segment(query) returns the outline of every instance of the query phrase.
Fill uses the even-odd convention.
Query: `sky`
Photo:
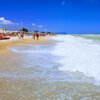
[[[0,27],[14,28],[18,28],[25,27],[31,30],[48,31],[57,32],[76,33],[100,33],[100,0],[0,0]]]

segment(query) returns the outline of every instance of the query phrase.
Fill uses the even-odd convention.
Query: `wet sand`
[[[4,40],[6,41],[1,40],[0,43],[0,54],[2,51],[2,53],[6,51],[7,53],[7,48],[10,46],[12,46],[24,44],[30,44],[28,43],[37,44],[42,44],[40,43],[44,44],[48,42],[44,42],[43,40],[45,40],[49,37],[48,36],[46,37],[42,37],[38,40],[32,40],[34,39],[30,36],[27,38],[23,39],[19,39],[15,40],[17,39],[13,40],[6,40],[8,41]]]
[[[75,83],[62,82],[44,83],[44,79],[25,80],[10,79],[2,78],[0,80],[0,100],[100,100],[100,92],[98,90],[99,88],[93,85],[89,84],[84,84],[86,83],[81,84]]]
[[[30,37],[24,39],[18,40],[20,39],[16,40],[14,40],[10,41],[12,40],[8,41],[9,40],[2,42],[0,42],[0,72],[10,72],[10,71],[14,72],[14,69],[16,72],[16,70],[20,71],[19,67],[17,66],[21,65],[18,63],[23,63],[25,62],[21,59],[25,59],[23,58],[19,55],[18,55],[15,53],[11,52],[8,48],[10,47],[22,45],[21,46],[28,44],[34,44],[32,45],[37,44],[41,44],[45,45],[49,43],[49,44],[53,42],[48,41],[47,39],[51,37],[46,36],[48,37],[40,37],[40,39],[38,40],[33,40],[33,39],[30,35]]]

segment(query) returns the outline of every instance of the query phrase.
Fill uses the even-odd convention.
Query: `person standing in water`
[[[24,37],[24,32],[21,31],[17,33],[17,36],[20,38],[18,39],[23,39]]]
[[[17,35],[20,40],[21,38],[20,31],[19,33],[18,31]]]
[[[20,32],[20,35],[23,40],[24,36],[24,32],[22,32],[24,31]]]
[[[38,41],[39,39],[39,33],[37,32],[36,31],[35,35],[37,39]]]
[[[33,39],[35,40],[36,35],[34,34],[36,33],[31,34],[33,35]]]

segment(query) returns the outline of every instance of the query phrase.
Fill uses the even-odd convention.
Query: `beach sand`
[[[16,37],[9,40],[6,40],[0,41],[0,72],[4,72],[2,71],[6,72],[4,71],[8,72],[12,71],[13,72],[17,70],[20,71],[19,68],[20,67],[14,67],[15,64],[16,66],[19,62],[20,60],[21,63],[25,63],[21,60],[23,59],[25,59],[15,53],[11,52],[8,48],[10,47],[17,46],[21,45],[21,46],[29,44],[34,44],[32,45],[36,44],[40,44],[44,45],[52,43],[52,41],[47,40],[51,37],[48,36],[44,37],[40,37],[40,39],[38,40],[32,40],[34,39],[30,36],[26,36],[25,39],[20,39],[20,40]],[[16,58],[14,62],[11,62],[15,59],[13,58]],[[11,67],[12,64],[13,67]]]
[[[50,44],[53,42],[48,40],[49,37],[48,36],[46,37],[42,37],[38,40],[33,40],[32,37],[26,37],[25,39],[21,40],[17,39],[19,38],[15,38],[13,39],[0,41],[0,100],[36,100],[38,94],[34,93],[41,91],[39,90],[38,89],[43,86],[42,85],[43,80],[45,80],[45,78],[41,79],[43,78],[30,79],[32,80],[28,79],[26,79],[20,78],[21,79],[16,79],[16,75],[15,74],[19,75],[18,76],[22,75],[27,77],[27,75],[33,72],[40,71],[42,70],[35,67],[35,66],[31,68],[28,68],[28,69],[21,66],[22,63],[23,65],[25,61],[22,59],[24,59],[21,55],[17,55],[19,54],[13,52],[8,49],[10,47],[29,44],[40,44],[45,45]]]
[[[44,42],[43,40],[46,40],[48,36],[46,37],[42,37],[38,40],[33,40],[32,36],[27,36],[23,39],[18,39],[18,37],[13,37],[9,40],[0,40],[0,52],[4,53],[2,52],[6,51],[7,53],[7,49],[9,46],[13,46],[23,44],[27,44],[31,43],[36,44],[42,44],[40,43],[44,44],[48,42]]]
[[[36,79],[32,80],[14,79],[4,78],[0,78],[0,100],[100,100],[100,93],[96,91],[94,91],[99,89],[100,89],[100,88],[97,87],[93,85],[89,84],[83,84],[85,83],[81,84],[77,83],[59,82],[45,83],[42,82],[47,79]]]
[[[9,78],[9,73],[11,74],[15,73],[19,74],[20,77],[20,74],[26,75],[29,74],[34,71],[35,71],[39,70],[35,67],[29,69],[21,67],[22,66],[18,66],[22,63],[24,63],[24,60],[21,60],[25,58],[23,58],[19,55],[18,55],[15,53],[11,52],[8,48],[14,46],[30,44],[40,44],[45,45],[52,42],[48,41],[47,42],[48,37],[42,37],[38,40],[33,40],[32,37],[26,37],[25,39],[21,40],[20,40],[16,37],[17,38],[13,38],[9,40],[6,40],[0,41],[0,75],[1,73],[0,80],[0,100],[34,100],[36,99],[35,94],[33,95],[32,91],[36,91],[36,89],[42,85],[41,82],[42,84],[42,79],[28,80],[18,79],[10,77]]]

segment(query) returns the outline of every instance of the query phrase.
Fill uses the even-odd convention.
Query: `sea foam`
[[[74,72],[81,72],[86,75],[90,77],[94,77],[96,80],[100,80],[100,69],[99,71],[100,67],[100,44],[96,43],[91,40],[83,39],[84,38],[79,38],[69,35],[57,35],[59,36],[52,38],[55,40],[60,41],[62,42],[58,42],[53,51],[51,52],[55,55],[60,57],[60,61],[59,59],[58,62],[63,65],[60,67],[59,68],[60,72],[61,71],[67,72],[65,71]]]

